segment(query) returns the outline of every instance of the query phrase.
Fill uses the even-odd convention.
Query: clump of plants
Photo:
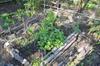
[[[36,34],[36,38],[39,45],[40,49],[45,50],[50,50],[55,47],[60,47],[63,43],[65,36],[64,38],[64,33],[58,29],[57,29],[55,25],[54,27],[54,23],[56,19],[56,17],[53,12],[50,11],[50,13],[49,11],[46,17],[42,22],[40,26],[40,28],[38,32]]]
[[[9,27],[14,24],[15,24],[15,22],[12,18],[12,14],[5,13],[1,15],[0,18],[1,20],[2,18],[3,22],[1,26],[3,29],[8,29],[8,27]]]
[[[32,16],[38,11],[41,9],[41,0],[26,0],[26,3],[24,5],[24,9],[27,16]]]
[[[21,5],[22,3],[22,8],[17,10],[15,14],[15,16],[16,16],[18,20],[23,21],[24,19],[24,17],[31,17],[39,11],[41,7],[41,0],[27,0],[23,1],[20,2],[22,2]]]
[[[34,59],[32,65],[33,66],[40,66],[41,62],[41,60],[39,59]]]
[[[41,0],[16,0],[14,1],[22,4],[21,8],[17,10],[17,11],[13,13],[9,13],[3,14],[0,16],[1,19],[4,19],[4,23],[5,22],[3,26],[5,28],[7,28],[10,24],[14,23],[14,20],[10,17],[15,16],[16,16],[16,17],[19,21],[23,21],[23,20],[25,16],[30,17],[32,17],[35,13],[41,9],[41,2],[42,4]]]
[[[25,36],[23,38],[16,40],[16,43],[20,45],[20,46],[24,46],[33,42],[35,38],[34,37],[34,30],[33,26],[31,26],[27,28]]]
[[[86,6],[86,9],[94,9],[96,5],[96,2],[92,1],[89,1]]]
[[[91,33],[98,39],[100,39],[100,21],[98,20],[92,20],[94,21],[90,22],[89,26],[90,25],[89,33]]]

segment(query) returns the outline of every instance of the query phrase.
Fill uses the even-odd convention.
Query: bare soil
[[[12,3],[14,2],[10,2],[8,3],[4,3],[0,4],[0,14],[5,13],[15,12],[19,7],[20,9],[20,5],[18,4]]]

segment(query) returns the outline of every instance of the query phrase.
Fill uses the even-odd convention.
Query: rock
[[[7,37],[9,38],[7,39],[12,40],[16,38],[15,34],[12,34]]]

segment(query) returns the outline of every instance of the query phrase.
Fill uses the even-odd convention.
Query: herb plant
[[[3,24],[1,25],[3,29],[8,29],[8,27],[9,27],[16,22],[12,19],[12,15],[7,13],[3,14],[0,16],[0,17],[3,21]]]
[[[86,5],[86,9],[94,9],[96,5],[97,4],[91,1]]]
[[[39,9],[40,11],[41,5],[41,0],[27,0],[27,1],[24,5],[25,12],[27,16],[33,16]]]
[[[54,23],[56,19],[56,17],[53,12],[50,11],[47,16],[42,22],[40,27],[39,32],[36,33],[36,35],[38,42],[40,48],[44,50],[50,50],[55,47],[58,47],[62,45],[64,40],[64,36],[63,32],[58,29],[54,26]]]
[[[40,59],[37,59],[33,60],[32,66],[40,66],[41,60]]]
[[[90,22],[90,26],[89,33],[93,33],[96,38],[99,39],[100,39],[100,21],[99,20],[95,20],[92,22]]]

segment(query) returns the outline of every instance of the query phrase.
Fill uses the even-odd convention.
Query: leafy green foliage
[[[23,6],[22,5],[23,8],[22,9],[18,9],[16,13],[15,12],[15,16],[17,16],[18,20],[22,21],[23,17],[26,16],[31,17],[38,12],[41,8],[41,0],[24,0],[22,1],[21,1]],[[20,0],[19,0],[19,1],[20,1]]]
[[[33,16],[35,13],[36,12],[39,10],[40,10],[41,6],[41,0],[27,0],[27,1],[24,5],[25,9],[24,7],[26,15],[29,16]]]
[[[94,20],[92,23],[91,21],[89,25],[90,25],[89,33],[93,33],[96,38],[99,39],[100,39],[100,21],[98,20]]]
[[[32,28],[33,26],[29,27],[28,27],[25,37],[24,37],[21,39],[16,40],[16,43],[20,45],[20,46],[24,46],[33,42],[35,37],[34,36],[34,29]]]
[[[90,1],[86,6],[86,9],[91,9],[95,8],[96,4],[94,2]]]
[[[41,60],[40,59],[37,59],[33,60],[32,66],[40,66]]]
[[[5,13],[6,14],[2,14],[0,17],[2,20],[3,18],[3,22],[2,26],[1,24],[2,28],[7,29],[9,29],[7,28],[16,22],[10,17],[13,15],[9,14]]]
[[[24,38],[16,40],[16,44],[20,45],[22,47],[28,44],[29,44],[29,42],[27,38]]]
[[[21,22],[24,22],[24,17],[26,17],[27,16],[24,9],[19,9],[15,12],[14,16],[16,16],[16,19]]]
[[[7,14],[9,13],[3,14],[1,15],[0,18],[4,20],[3,26],[2,24],[1,26],[5,29],[9,29],[7,28],[16,22],[10,17],[15,16],[16,16],[16,17],[19,21],[23,21],[25,16],[27,16],[31,17],[32,16],[40,9],[41,5],[41,0],[16,0],[16,2],[23,2],[23,6],[24,8],[16,10],[18,11],[16,12],[12,15],[12,13]]]
[[[56,17],[53,12],[49,12],[46,18],[42,21],[41,26],[38,33],[36,33],[37,38],[38,42],[39,45],[41,49],[46,50],[50,50],[55,47],[58,47],[62,45],[64,40],[64,36],[63,32],[62,32],[54,26],[54,23],[56,19]]]
[[[96,41],[98,42],[96,44],[100,45],[100,41]]]

